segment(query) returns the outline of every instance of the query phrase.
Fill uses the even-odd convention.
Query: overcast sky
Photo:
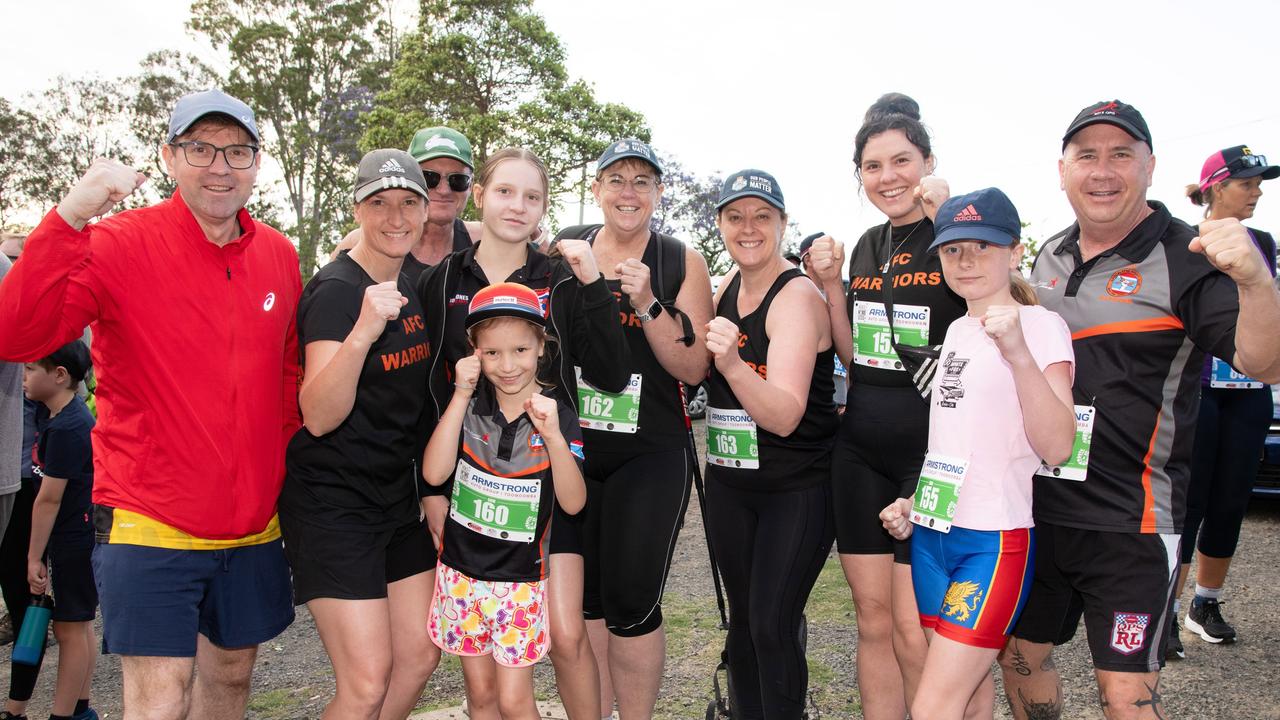
[[[1061,135],[1078,110],[1097,100],[1120,98],[1142,110],[1153,132],[1157,167],[1151,197],[1168,203],[1176,216],[1196,222],[1200,212],[1183,197],[1183,185],[1198,180],[1203,159],[1218,149],[1244,143],[1280,164],[1280,62],[1274,50],[1280,3],[1270,0],[1221,3],[1183,1],[971,2],[790,2],[655,0],[643,3],[585,3],[578,0],[537,0],[535,6],[565,45],[570,73],[593,83],[600,100],[625,103],[645,114],[653,131],[653,145],[697,173],[727,172],[750,166],[773,172],[786,194],[789,211],[804,233],[823,230],[849,242],[883,218],[859,192],[851,170],[852,141],[866,108],[882,93],[897,90],[915,97],[933,134],[939,174],[958,193],[994,184],[1007,191],[1030,226],[1028,234],[1042,239],[1069,223],[1072,215],[1056,178]],[[60,73],[113,76],[134,71],[140,58],[153,49],[192,46],[182,27],[189,6],[180,0],[112,2],[77,0],[37,3],[0,0],[9,32],[0,47],[0,95],[14,102]],[[1267,181],[1253,226],[1280,232],[1280,184]]]

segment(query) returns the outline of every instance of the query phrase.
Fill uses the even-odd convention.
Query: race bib
[[[1096,416],[1096,407],[1075,405],[1074,410],[1076,421],[1076,433],[1070,457],[1065,463],[1052,467],[1042,463],[1036,474],[1040,476],[1078,481],[1085,481],[1089,459],[1092,433]]]
[[[868,367],[901,371],[905,368],[894,349],[884,305],[877,302],[855,301],[852,328],[855,352],[854,363]],[[895,304],[893,321],[897,344],[916,346],[928,346],[930,307]]]
[[[627,387],[620,394],[608,393],[597,389],[582,379],[582,372],[580,367],[575,366],[577,381],[579,405],[579,421],[582,428],[622,433],[637,433],[642,379],[640,374],[632,374]]]
[[[1230,364],[1214,356],[1212,360],[1210,380],[1210,387],[1228,389],[1252,389],[1265,387],[1264,383],[1237,372]]]
[[[513,479],[501,477],[482,472],[460,459],[455,474],[450,512],[451,518],[463,526],[486,536],[506,541],[528,543],[534,541],[537,526],[541,484],[540,478]]]
[[[948,534],[957,510],[959,493],[970,461],[931,453],[927,453],[914,496],[910,519],[913,523]]]
[[[740,469],[759,469],[759,451],[756,426],[750,415],[743,409],[725,410],[709,407],[706,411],[707,425],[708,461],[719,466]]]

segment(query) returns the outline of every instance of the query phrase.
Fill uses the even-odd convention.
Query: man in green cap
[[[459,216],[466,206],[474,168],[471,144],[461,133],[449,127],[434,127],[418,130],[407,151],[418,162],[425,176],[429,197],[429,215],[420,241],[404,259],[402,270],[414,284],[422,271],[435,264],[451,253],[468,247],[480,233],[477,225],[474,238],[465,222]],[[334,256],[353,247],[360,236],[357,228],[343,238],[334,252]]]

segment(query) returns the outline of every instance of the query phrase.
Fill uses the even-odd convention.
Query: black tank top
[[[635,434],[583,427],[584,442],[589,450],[633,455],[674,449],[684,442],[688,432],[683,385],[665,370],[654,354],[628,296],[621,292],[620,280],[607,280],[608,286],[618,299],[622,327],[629,346],[632,362],[630,373],[641,375],[638,426]],[[641,259],[651,270],[651,286],[656,297],[657,291],[656,259],[658,237],[652,232]]]
[[[834,350],[829,348],[817,353],[804,414],[797,428],[788,436],[780,436],[758,427],[759,465],[758,469],[742,469],[709,463],[707,473],[725,484],[744,489],[774,492],[804,489],[827,481],[831,448],[838,421],[833,402],[834,384]],[[766,379],[769,342],[766,332],[766,321],[772,301],[788,282],[805,276],[799,269],[789,269],[777,277],[757,309],[741,319],[736,308],[742,275],[735,275],[721,297],[715,313],[737,324],[740,332],[739,356]],[[713,363],[708,381],[708,420],[713,410],[742,410],[742,405]]]
[[[934,238],[934,225],[927,218],[917,223],[892,228],[886,240],[885,224],[868,229],[858,241],[849,258],[850,284],[847,297],[848,310],[853,326],[859,326],[858,303],[864,303],[864,312],[875,313],[870,307],[884,307],[884,282],[891,282],[895,315],[895,327],[903,345],[941,345],[947,329],[953,321],[968,312],[965,301],[949,289],[944,281],[939,256],[927,251]],[[892,351],[887,342],[887,328],[880,331],[885,335],[879,349],[881,354],[862,355],[856,348],[875,348],[874,335],[865,324],[866,336],[855,339],[855,360],[848,368],[850,387],[863,384],[893,387],[913,387],[907,372],[894,366],[892,361],[883,358]],[[923,328],[913,326],[912,317],[917,319],[915,325],[922,326],[919,317],[927,311],[927,337],[922,340],[914,333]]]

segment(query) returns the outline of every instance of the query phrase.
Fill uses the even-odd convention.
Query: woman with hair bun
[[[868,199],[888,218],[884,224],[868,229],[850,252],[848,293],[840,282],[845,248],[830,236],[816,240],[811,251],[815,276],[825,291],[836,349],[849,374],[847,408],[838,431],[831,464],[833,501],[839,557],[856,606],[858,630],[857,671],[863,711],[868,720],[905,717],[921,676],[927,648],[912,589],[910,541],[891,538],[878,517],[880,509],[914,492],[927,448],[929,405],[921,393],[927,394],[934,364],[911,348],[941,345],[949,324],[966,313],[966,302],[945,285],[938,255],[927,252],[934,239],[933,216],[950,194],[946,182],[932,176],[936,161],[917,103],[906,95],[890,92],[871,105],[855,138],[854,171]],[[894,309],[891,323],[885,310]]]

